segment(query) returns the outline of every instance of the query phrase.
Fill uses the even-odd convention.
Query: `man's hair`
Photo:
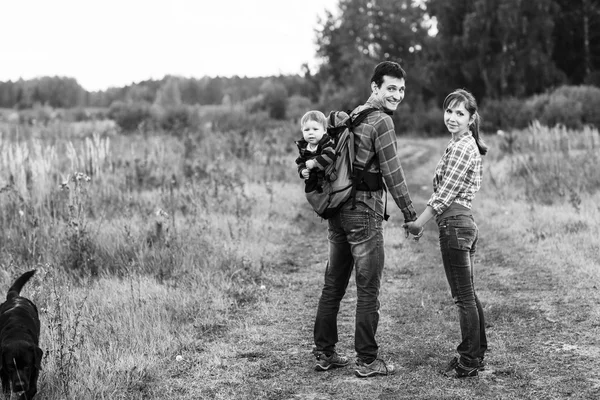
[[[374,70],[370,83],[375,82],[378,88],[379,86],[380,88],[383,81],[385,75],[396,78],[406,78],[406,73],[398,63],[390,61],[383,61],[377,65]]]
[[[313,121],[319,123],[323,126],[325,131],[327,128],[327,119],[325,115],[320,111],[316,110],[306,112],[301,119],[300,124],[302,128],[308,121]]]

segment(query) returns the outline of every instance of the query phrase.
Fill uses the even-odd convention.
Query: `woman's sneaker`
[[[478,376],[479,367],[468,367],[464,365],[460,362],[458,357],[454,357],[449,363],[443,372],[442,372],[445,376],[453,378],[459,378],[474,377]]]
[[[333,368],[339,368],[347,366],[349,364],[349,360],[346,356],[341,356],[335,352],[328,356],[324,353],[319,351],[313,351],[313,352],[317,359],[315,367],[316,371],[326,371]]]
[[[390,364],[386,364],[383,360],[379,358],[368,364],[358,359],[356,363],[355,375],[362,378],[366,377],[370,377],[378,375],[393,375],[395,372],[395,367]]]

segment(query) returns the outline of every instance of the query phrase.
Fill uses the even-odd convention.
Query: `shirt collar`
[[[373,94],[371,94],[371,95],[367,101],[366,104],[370,107],[376,108],[380,110],[389,115],[393,115],[393,111],[386,109],[383,104],[383,101],[377,97]]]

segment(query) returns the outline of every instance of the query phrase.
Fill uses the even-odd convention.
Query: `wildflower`
[[[87,175],[81,172],[78,172],[74,175],[73,180],[74,181],[79,181],[83,180],[83,181],[87,182],[91,181],[91,178]]]
[[[161,208],[157,208],[156,212],[155,213],[156,217],[160,217],[167,218],[169,217],[169,214]]]

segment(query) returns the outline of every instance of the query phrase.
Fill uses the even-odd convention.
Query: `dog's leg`
[[[2,387],[2,391],[5,399],[10,399],[11,395],[11,388],[9,379],[8,375],[4,373],[4,369],[0,369],[0,378]]]

